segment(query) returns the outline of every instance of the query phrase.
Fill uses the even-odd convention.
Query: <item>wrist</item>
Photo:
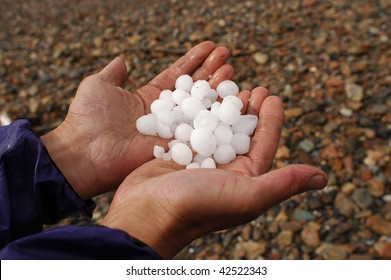
[[[41,140],[45,146],[51,158],[64,176],[81,199],[86,200],[91,198],[94,196],[89,193],[86,187],[94,184],[92,174],[89,170],[89,167],[84,155],[86,148],[80,140],[76,132],[71,129],[66,128],[66,124],[62,123],[58,128],[41,137]]]
[[[171,259],[191,241],[186,239],[186,235],[180,233],[184,232],[178,226],[178,221],[163,209],[157,209],[156,205],[156,201],[151,201],[150,197],[144,193],[139,196],[132,192],[133,199],[131,203],[126,199],[122,200],[121,198],[114,198],[109,211],[100,224],[110,228],[121,230],[150,247],[164,259]],[[130,192],[131,190],[126,190]]]

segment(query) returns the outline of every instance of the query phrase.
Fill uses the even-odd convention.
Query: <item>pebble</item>
[[[390,235],[391,233],[391,222],[387,221],[384,219],[378,214],[372,214],[367,220],[366,225],[372,230],[377,233],[381,235]]]
[[[301,232],[301,238],[304,244],[312,248],[317,248],[320,244],[320,233],[319,235],[320,226],[319,224],[312,222],[307,225],[306,224]]]
[[[316,253],[326,260],[342,260],[347,258],[349,253],[349,250],[342,246],[341,246],[330,244],[325,243],[316,249]]]
[[[367,189],[368,188],[361,188],[357,189],[353,192],[352,197],[353,201],[362,209],[366,209],[367,208],[371,205],[373,201],[372,197],[369,193]]]

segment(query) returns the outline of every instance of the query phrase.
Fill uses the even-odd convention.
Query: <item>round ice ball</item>
[[[183,101],[181,105],[184,116],[185,116],[190,120],[194,120],[195,117],[198,112],[205,109],[205,107],[201,100],[195,97],[189,97],[184,100]]]
[[[231,144],[235,151],[237,155],[240,155],[245,154],[249,151],[250,145],[250,138],[248,135],[241,133],[235,133],[232,138],[231,143]]]
[[[182,143],[175,143],[171,149],[171,156],[174,161],[178,164],[183,165],[187,165],[191,163],[192,159],[192,152],[191,150],[186,144]]]
[[[159,158],[163,157],[163,156],[165,152],[164,148],[160,146],[156,145],[155,145],[153,149],[153,154],[155,158]]]
[[[137,119],[136,123],[136,127],[139,132],[145,135],[147,135],[156,136],[157,132],[157,116],[151,113],[150,114],[144,115]]]
[[[219,119],[224,123],[228,125],[232,125],[236,123],[239,119],[241,114],[240,110],[232,99],[223,99],[223,100],[219,109]]]
[[[165,125],[160,123],[158,123],[157,126],[157,135],[162,138],[169,139],[167,138],[172,138],[174,135],[175,134],[171,131],[170,126]]]
[[[233,125],[232,124],[232,129],[233,133],[243,133],[248,135],[252,135],[258,123],[258,117],[254,115],[241,115],[238,121],[238,122]]]
[[[156,114],[158,122],[163,124],[169,126],[173,123],[175,119],[175,115],[173,111],[163,110],[162,111],[158,111]]]
[[[189,97],[190,97],[190,93],[189,93],[184,90],[180,88],[179,88],[175,90],[174,90],[172,94],[172,98],[175,104],[180,105],[182,104],[183,100],[184,100]]]
[[[176,89],[181,89],[187,92],[191,92],[190,91],[193,85],[193,81],[192,77],[186,74],[179,76],[176,81],[175,86]]]
[[[200,164],[195,162],[193,162],[191,163],[187,165],[186,164],[186,169],[195,169],[200,168]]]
[[[215,169],[216,167],[216,165],[214,159],[213,159],[209,157],[203,160],[205,161],[202,162],[200,167],[202,168],[206,168]]]
[[[198,163],[200,166],[201,164],[205,159],[206,157],[203,156],[199,154],[195,154],[193,158],[193,162],[196,163]]]
[[[217,87],[216,90],[218,94],[221,98],[224,98],[229,95],[235,95],[235,96],[239,93],[239,89],[237,85],[233,81],[229,80],[224,80],[226,81],[222,81]]]
[[[212,132],[207,129],[203,128],[195,128],[191,134],[190,138],[190,142],[193,149],[195,151],[201,155],[205,157],[208,157],[212,155],[217,146],[216,139],[214,136]]]
[[[208,110],[204,109],[204,110],[199,111],[195,117],[193,122],[194,128],[205,128],[213,132],[214,130],[217,126],[218,120],[216,116],[211,112]]]
[[[157,112],[162,111],[168,111],[172,110],[173,106],[172,102],[171,102],[167,100],[158,99],[153,101],[150,107],[152,113],[156,114]]]
[[[181,141],[185,142],[190,140],[190,136],[192,132],[194,129],[192,126],[186,123],[181,123],[176,127],[175,134],[175,138]]]
[[[226,96],[224,99],[224,100],[228,100],[229,99],[236,105],[239,110],[241,110],[243,107],[243,103],[240,98],[236,97],[238,96],[228,95],[230,96]]]
[[[201,100],[202,100],[209,94],[210,90],[211,90],[210,85],[207,81],[203,80],[197,80],[193,85],[190,92],[191,94],[191,96],[195,97]]]
[[[172,104],[174,101],[173,102],[172,91],[168,89],[161,91],[161,93],[159,95],[159,99],[164,100],[170,101]]]
[[[217,145],[228,144],[230,144],[233,136],[233,132],[232,131],[228,126],[224,125],[220,125],[214,130],[214,134],[217,142]]]
[[[214,152],[213,155],[214,160],[219,164],[226,164],[236,158],[236,152],[233,147],[229,144],[224,144],[219,146],[218,146]]]

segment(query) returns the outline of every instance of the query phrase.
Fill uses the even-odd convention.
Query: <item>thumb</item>
[[[115,86],[119,86],[124,82],[127,72],[127,68],[125,63],[122,58],[118,57],[117,57],[113,60],[106,66],[97,74],[101,79],[110,84]]]
[[[264,174],[253,178],[256,182],[257,188],[256,192],[262,196],[261,200],[264,204],[263,210],[270,208],[295,195],[301,193],[312,190],[319,190],[325,187],[327,183],[327,175],[321,170],[312,166],[301,164],[293,164]]]

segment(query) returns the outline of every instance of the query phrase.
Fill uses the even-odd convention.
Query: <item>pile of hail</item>
[[[161,91],[158,99],[152,102],[150,107],[151,113],[137,118],[136,127],[139,132],[146,135],[158,136],[162,138],[174,138],[168,144],[169,149],[167,153],[162,146],[154,146],[153,153],[155,157],[173,161],[188,168],[216,168],[216,164],[226,164],[235,159],[237,155],[247,154],[250,147],[250,137],[254,132],[258,122],[257,116],[251,115],[241,115],[243,103],[237,96],[239,92],[238,86],[231,80],[222,81],[215,90],[211,88],[208,82],[204,80],[193,81],[192,77],[188,75],[182,75],[176,80],[174,92],[168,89]]]

